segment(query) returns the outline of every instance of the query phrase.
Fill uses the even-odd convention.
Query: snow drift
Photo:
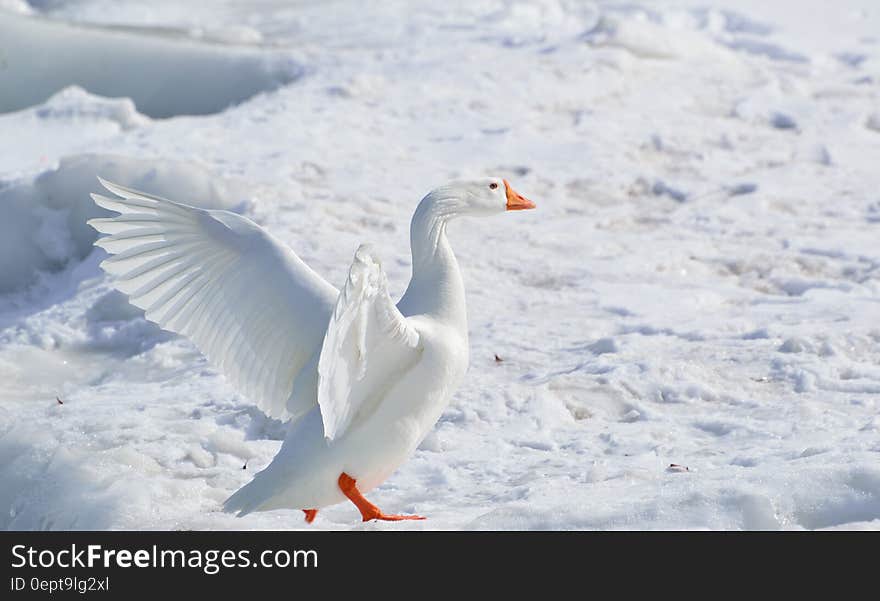
[[[138,160],[119,156],[81,155],[62,159],[58,167],[0,190],[0,204],[4,211],[4,217],[0,222],[0,293],[15,291],[32,282],[39,271],[54,271],[88,255],[97,236],[94,230],[85,223],[88,218],[111,215],[94,204],[88,194],[102,190],[95,175],[132,186],[157,195],[171,197],[195,205],[210,208],[230,208],[245,201],[244,190],[233,183],[220,180],[197,164],[158,160]]]
[[[139,111],[156,118],[185,114],[210,114],[240,102],[260,92],[271,90],[293,81],[302,75],[303,68],[286,54],[253,48],[209,44],[140,33],[130,29],[117,29],[80,26],[0,12],[0,112],[17,110],[41,102],[63,87],[77,85],[102,96],[132,98]]]

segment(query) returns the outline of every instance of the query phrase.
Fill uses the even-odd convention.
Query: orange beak
[[[503,180],[506,191],[507,202],[506,209],[509,210],[523,210],[536,208],[535,204],[515,191],[506,179]]]

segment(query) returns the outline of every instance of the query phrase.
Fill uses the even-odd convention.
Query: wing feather
[[[295,253],[245,217],[230,212],[199,209],[101,180],[102,185],[119,198],[93,194],[95,204],[120,214],[115,217],[89,220],[89,224],[105,236],[94,243],[112,255],[100,264],[107,273],[114,276],[113,286],[129,295],[131,303],[145,310],[146,318],[171,331],[187,336],[228,379],[236,388],[272,417],[288,417],[295,379],[319,350],[338,292],[300,260]]]
[[[371,410],[397,378],[414,364],[420,355],[419,334],[394,305],[387,291],[387,280],[379,262],[373,258],[366,246],[361,246],[356,253],[346,284],[340,294],[326,333],[318,362],[317,397],[322,416],[325,438],[332,440],[344,434],[351,424]]]

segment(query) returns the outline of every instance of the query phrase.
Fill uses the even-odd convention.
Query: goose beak
[[[507,203],[506,208],[508,211],[513,210],[523,210],[536,208],[535,204],[515,191],[506,179],[503,180],[506,191]]]

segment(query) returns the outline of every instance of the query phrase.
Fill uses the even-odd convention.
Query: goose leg
[[[303,511],[305,515],[305,519],[307,523],[311,524],[315,520],[318,510],[316,509],[305,509],[301,511]]]
[[[360,492],[356,486],[356,481],[347,474],[343,472],[338,479],[338,485],[347,498],[353,502],[360,511],[362,515],[363,521],[377,520],[390,521],[413,520],[424,520],[424,517],[415,515],[392,515],[384,514],[379,508],[368,501]]]

